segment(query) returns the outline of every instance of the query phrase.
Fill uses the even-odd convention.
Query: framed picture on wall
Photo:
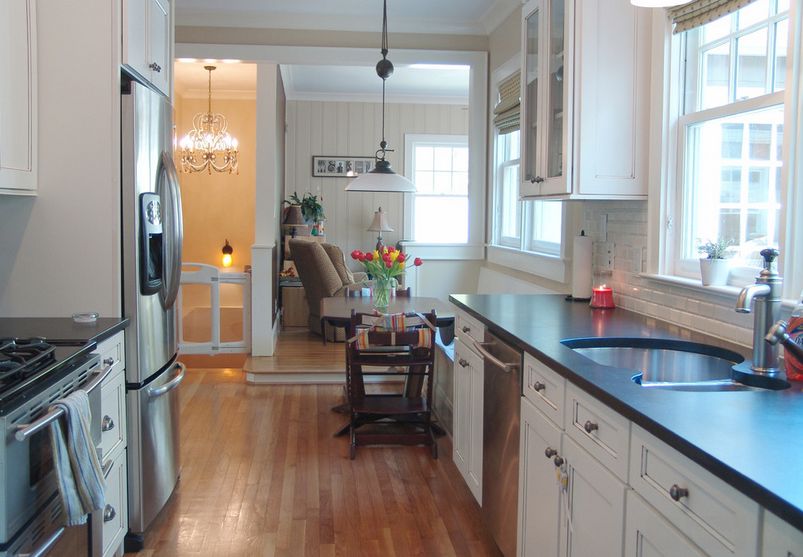
[[[312,177],[353,177],[370,171],[374,167],[375,157],[369,157],[327,156],[312,156]]]

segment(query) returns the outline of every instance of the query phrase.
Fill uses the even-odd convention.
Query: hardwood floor
[[[334,438],[332,434],[346,419],[329,408],[343,400],[340,385],[247,385],[240,370],[189,370],[181,389],[181,435],[182,475],[175,493],[148,532],[142,557],[183,555],[226,556],[382,556],[499,555],[498,551],[481,523],[479,509],[452,462],[448,437],[439,438],[440,459],[433,460],[427,447],[360,447],[355,461],[348,460],[347,437]]]

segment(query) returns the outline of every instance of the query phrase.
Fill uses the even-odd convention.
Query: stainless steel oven
[[[54,469],[48,424],[61,417],[62,410],[48,411],[49,405],[79,388],[88,392],[93,416],[100,413],[100,384],[111,369],[109,365],[100,366],[98,355],[86,354],[68,360],[58,372],[38,382],[35,389],[31,389],[13,399],[0,416],[0,428],[4,433],[4,442],[0,444],[0,479],[4,495],[0,500],[0,557],[31,553],[35,555],[55,555],[53,548],[64,543],[58,540],[87,539],[87,527],[62,529],[64,518]],[[91,420],[92,437],[97,448],[100,442],[100,421]],[[51,548],[46,554],[37,552],[44,547]],[[68,553],[72,555],[88,555],[88,550],[81,553]]]

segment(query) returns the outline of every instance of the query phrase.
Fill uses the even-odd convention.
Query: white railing
[[[181,285],[177,300],[179,352],[186,354],[206,354],[211,355],[223,353],[250,353],[251,345],[251,274],[249,269],[245,272],[221,272],[217,267],[199,263],[182,263]],[[185,340],[183,301],[183,291],[185,285],[205,285],[209,287],[210,296],[209,305],[211,330],[211,337],[209,341],[203,342],[189,342]],[[220,290],[221,284],[237,284],[242,286],[242,339],[233,341],[221,342],[221,315]]]

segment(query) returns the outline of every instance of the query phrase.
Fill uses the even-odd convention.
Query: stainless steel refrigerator
[[[179,414],[178,387],[184,376],[184,366],[176,360],[177,340],[175,305],[180,279],[183,230],[180,191],[172,154],[172,108],[167,98],[123,73],[121,96],[122,170],[122,198],[123,313],[132,320],[126,334],[126,366],[128,429],[128,459],[129,535],[126,539],[127,551],[141,548],[143,534],[173,492],[179,475]]]

